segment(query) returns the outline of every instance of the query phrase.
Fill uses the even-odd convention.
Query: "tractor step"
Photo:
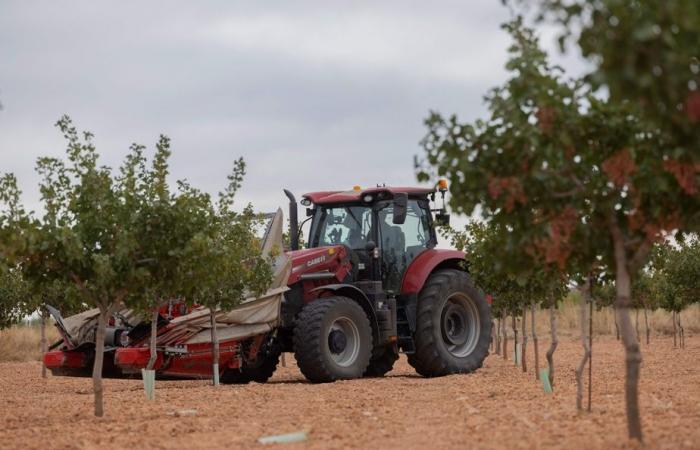
[[[414,326],[409,319],[410,310],[410,306],[407,307],[407,303],[403,302],[397,302],[397,322],[396,320],[398,339],[398,344],[402,351],[407,354],[411,354],[415,352],[415,344],[413,338],[413,330]]]

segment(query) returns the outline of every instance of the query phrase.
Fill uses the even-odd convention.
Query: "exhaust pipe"
[[[297,203],[295,198],[293,194],[288,190],[284,188],[284,192],[290,201],[289,206],[289,215],[290,227],[289,232],[290,250],[294,251],[299,249],[299,233],[298,216]]]

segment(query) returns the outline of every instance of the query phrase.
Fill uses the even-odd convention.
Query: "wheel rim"
[[[347,317],[339,317],[331,324],[328,334],[328,344],[331,357],[336,364],[340,366],[345,367],[352,365],[356,360],[360,351],[360,333],[355,323]]]
[[[462,293],[455,293],[448,298],[443,307],[441,315],[441,332],[443,341],[449,352],[456,357],[464,357],[470,354],[475,348],[478,342],[480,326],[478,310],[476,303],[470,298]]]

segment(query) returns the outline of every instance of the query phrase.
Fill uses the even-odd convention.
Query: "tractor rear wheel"
[[[316,383],[329,382],[341,379],[361,378],[369,363],[372,346],[372,332],[368,318],[361,306],[349,298],[337,296],[318,299],[304,306],[296,320],[294,331],[294,350],[297,363],[301,371],[308,380]]]
[[[408,356],[408,361],[419,374],[428,377],[442,376],[457,373],[469,373],[481,367],[489,351],[491,327],[491,309],[484,296],[474,285],[469,275],[465,272],[457,270],[442,270],[430,275],[418,297],[416,330],[414,336],[416,351]]]
[[[392,370],[395,362],[399,359],[399,355],[393,345],[388,346],[378,347],[374,349],[368,366],[364,374],[365,377],[381,377]]]

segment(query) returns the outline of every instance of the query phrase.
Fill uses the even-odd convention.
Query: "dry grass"
[[[560,305],[557,311],[558,329],[563,336],[579,335],[580,307],[575,298],[569,298]],[[593,335],[616,335],[614,312],[612,308],[606,307],[599,310],[594,310],[593,321]],[[656,335],[673,335],[673,326],[671,313],[661,310],[648,312],[648,319],[652,337]],[[685,309],[681,315],[681,320],[687,336],[693,334],[700,334],[700,305],[696,304]],[[538,335],[543,336],[549,333],[549,312],[545,310],[538,310],[536,314],[536,324]],[[638,316],[640,336],[645,334],[644,312],[634,310],[630,313],[634,324]],[[527,328],[529,332],[531,322],[528,310]],[[510,332],[511,322],[509,318],[507,324]],[[521,327],[520,320],[517,327]]]
[[[36,361],[41,360],[40,343],[40,329],[38,325],[33,324],[31,325],[22,325],[14,326],[8,329],[0,330],[0,362],[15,361],[15,362]],[[58,330],[52,325],[48,325],[46,329],[47,345],[57,341],[59,338]]]

